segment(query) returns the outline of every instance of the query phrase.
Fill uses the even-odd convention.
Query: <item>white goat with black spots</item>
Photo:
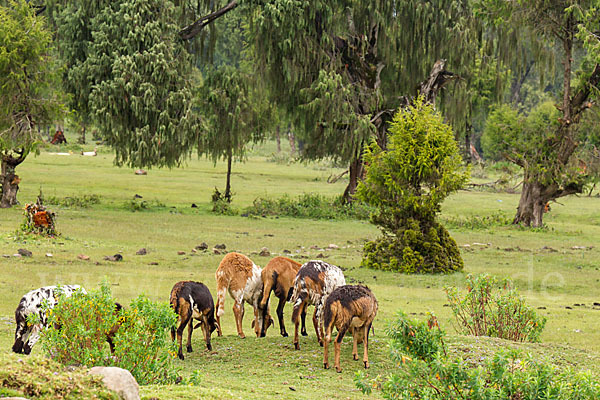
[[[51,309],[57,304],[60,296],[65,298],[69,297],[78,290],[87,293],[84,288],[78,285],[64,285],[59,287],[55,286],[49,286],[40,288],[29,292],[23,296],[15,312],[16,327],[15,340],[12,350],[16,353],[30,354],[32,348],[39,339],[41,329],[47,327],[47,314],[46,310]],[[32,324],[27,322],[28,315],[38,314],[40,323]]]
[[[308,305],[315,305],[315,310],[313,316],[313,322],[319,344],[323,347],[322,308],[329,294],[338,287],[346,284],[342,270],[338,267],[319,260],[314,260],[306,263],[300,268],[294,281],[294,286],[291,301],[293,305],[292,321],[295,325],[294,346],[297,351],[299,347],[298,329],[300,317],[305,312]]]

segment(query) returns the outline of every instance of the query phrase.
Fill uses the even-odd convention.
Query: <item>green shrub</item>
[[[481,230],[495,227],[508,226],[512,225],[512,218],[501,212],[497,212],[490,215],[481,216],[475,215],[463,218],[459,217],[444,217],[440,218],[444,221],[444,225],[450,228],[455,229]]]
[[[48,329],[43,331],[41,341],[43,349],[51,358],[65,365],[106,366],[116,366],[129,370],[140,384],[157,383],[172,383],[176,377],[174,362],[176,355],[175,346],[166,333],[176,323],[176,316],[167,304],[154,303],[142,296],[133,300],[129,308],[116,312],[114,301],[107,283],[103,283],[99,289],[86,294],[77,292],[68,298],[62,299],[53,309],[49,310]],[[111,355],[107,340],[107,334],[119,321],[121,325],[113,339],[115,350]]]
[[[237,215],[238,211],[231,207],[231,202],[233,198],[233,193],[230,193],[229,198],[226,198],[216,187],[211,198],[212,206],[213,204],[212,212],[221,215]]]
[[[422,399],[435,400],[462,399],[485,400],[512,399],[527,400],[542,399],[565,400],[590,400],[600,398],[600,385],[589,371],[576,373],[569,369],[559,370],[546,362],[536,361],[529,355],[524,354],[517,350],[501,350],[475,368],[459,357],[448,356],[443,339],[445,335],[432,317],[428,322],[410,321],[400,312],[398,318],[390,330],[392,339],[390,355],[397,368],[385,377],[379,376],[368,379],[364,373],[357,373],[355,383],[365,394],[369,394],[375,389],[380,389],[385,399]]]
[[[367,219],[370,213],[373,209],[358,201],[348,204],[342,201],[341,197],[335,198],[330,198],[317,194],[304,193],[296,198],[285,195],[279,199],[265,198],[260,197],[254,200],[253,205],[244,209],[244,214],[252,216],[282,216],[298,218],[327,219]]]
[[[92,205],[99,204],[101,199],[100,195],[94,194],[85,194],[80,196],[69,196],[62,198],[55,196],[48,196],[44,199],[46,203],[66,207],[73,207],[88,208]]]
[[[157,199],[148,201],[144,200],[139,201],[138,197],[133,199],[125,202],[124,207],[125,209],[133,212],[146,211],[151,211],[166,208],[166,205]]]
[[[525,341],[532,342],[537,342],[545,326],[546,321],[545,317],[540,316],[530,307],[526,305],[524,299],[520,297],[510,280],[503,280],[501,290],[496,290],[497,278],[484,274],[476,276],[467,275],[467,293],[462,297],[458,288],[446,288],[447,297],[460,329],[464,334],[479,336],[491,336],[521,342]]]
[[[388,132],[389,142],[386,149],[382,149],[374,142],[365,150],[366,178],[358,185],[357,198],[377,209],[371,216],[371,221],[383,231],[383,238],[367,243],[363,250],[362,266],[412,273],[450,272],[462,269],[463,263],[456,243],[449,235],[446,229],[436,221],[436,214],[440,211],[443,200],[450,194],[460,189],[467,180],[469,173],[462,168],[462,160],[451,128],[431,106],[418,99],[414,105],[397,113]]]

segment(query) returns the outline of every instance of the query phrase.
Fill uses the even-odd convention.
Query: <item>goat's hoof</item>
[[[337,373],[341,373],[342,371],[341,367],[336,367],[336,371]]]
[[[354,354],[356,355],[353,355],[353,358],[355,361],[359,360],[358,354]]]
[[[324,346],[323,341],[320,340],[319,343],[319,344],[322,348]]]
[[[178,357],[180,360],[184,360],[184,357],[182,353],[180,353],[179,352]]]
[[[300,350],[300,348],[299,343],[294,343],[295,349],[296,350]]]
[[[300,335],[304,336],[308,336],[308,333],[305,331],[300,333],[302,334]]]
[[[281,335],[283,337],[288,337],[288,336],[287,332],[282,332]]]
[[[328,363],[324,363],[324,369],[329,369],[329,367]]]
[[[369,365],[368,361],[364,361],[364,368],[367,369],[369,368]]]
[[[241,334],[238,336],[242,339],[245,339],[247,337],[243,334]]]
[[[212,347],[210,343],[207,343],[207,349],[210,351],[212,351]]]
[[[186,351],[189,353],[193,352],[193,350],[191,346],[190,346],[186,348]]]

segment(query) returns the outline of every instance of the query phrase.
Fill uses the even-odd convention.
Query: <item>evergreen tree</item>
[[[0,207],[9,207],[17,203],[17,193],[20,180],[15,170],[37,146],[42,140],[36,127],[49,123],[62,111],[61,104],[54,89],[55,70],[50,55],[52,38],[43,18],[35,15],[35,10],[24,0],[11,0],[0,3],[0,148],[1,167],[0,182],[2,190],[0,201]]]
[[[61,1],[52,3],[50,8],[56,25],[61,54],[68,71],[65,77],[66,90],[73,95],[73,106],[83,115],[93,118],[101,135],[116,152],[116,164],[140,167],[178,165],[182,159],[191,153],[199,138],[199,123],[193,108],[191,61],[179,35],[178,10],[171,1],[148,0],[122,0],[116,1],[80,0],[76,2]]]
[[[547,125],[538,139],[530,142],[530,146],[514,161],[524,169],[523,187],[514,223],[528,226],[539,227],[543,225],[543,213],[547,203],[561,197],[582,192],[585,182],[574,157],[579,144],[577,137],[577,126],[585,110],[592,106],[590,99],[598,98],[600,81],[600,38],[597,33],[600,22],[600,0],[573,1],[567,0],[524,0],[513,2],[499,2],[492,0],[481,0],[476,2],[479,14],[486,16],[505,30],[527,29],[532,33],[529,37],[551,46],[558,46],[562,49],[563,83],[561,97],[557,106],[560,115],[555,124]],[[576,72],[573,72],[574,55],[577,50],[584,51],[584,57]]]
[[[461,168],[461,160],[451,127],[444,123],[441,116],[420,98],[413,105],[397,113],[390,128],[389,142],[386,151],[374,142],[365,153],[365,160],[368,165],[364,181],[359,184],[357,194],[360,199],[376,207],[377,211],[372,217],[372,222],[380,227],[384,236],[365,245],[362,266],[413,273],[449,272],[463,269],[463,263],[458,247],[445,228],[434,219],[440,210],[442,201],[451,193],[460,189],[469,176]]]
[[[249,77],[237,68],[230,66],[223,66],[209,71],[200,92],[200,102],[207,126],[207,134],[202,138],[200,152],[207,154],[215,163],[221,159],[227,160],[227,174],[225,191],[223,197],[227,202],[231,202],[232,195],[231,188],[231,172],[233,159],[242,160],[245,156],[248,142],[262,140],[263,136],[263,119],[266,113],[259,107],[263,103],[255,97],[253,98]]]

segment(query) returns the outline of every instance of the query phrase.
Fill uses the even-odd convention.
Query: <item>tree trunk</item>
[[[277,148],[277,152],[278,154],[281,153],[281,144],[280,129],[280,125],[277,125],[276,130],[276,136]]]
[[[543,198],[542,195],[543,187],[542,189],[538,183],[530,183],[524,182],[519,203],[517,210],[517,213],[513,221],[513,224],[521,224],[528,227],[541,227],[543,224],[543,214],[545,206],[548,200]]]
[[[473,160],[472,161],[471,150],[471,142],[472,126],[469,121],[468,119],[466,124],[465,131],[465,161],[467,164],[471,164]]]
[[[291,149],[291,151],[290,152],[292,157],[296,155],[296,140],[295,135],[291,129],[292,128],[288,128],[288,137]]]
[[[82,126],[80,139],[79,142],[81,144],[86,144],[86,126],[84,123]]]
[[[15,169],[20,163],[24,161],[25,157],[23,154],[16,158],[6,154],[2,154],[0,181],[1,187],[2,189],[0,199],[0,208],[9,208],[17,204],[17,195],[19,188],[20,178],[15,173]]]
[[[361,179],[363,175],[364,166],[362,160],[362,156],[357,159],[352,161],[349,166],[349,182],[344,192],[343,197],[344,202],[347,203],[351,202],[354,194],[355,194],[359,179]]]
[[[232,159],[232,155],[231,150],[228,155],[227,164],[227,169],[226,186],[224,196],[225,200],[229,203],[231,203],[231,197],[232,199],[231,190],[231,185],[230,181],[231,181]]]

